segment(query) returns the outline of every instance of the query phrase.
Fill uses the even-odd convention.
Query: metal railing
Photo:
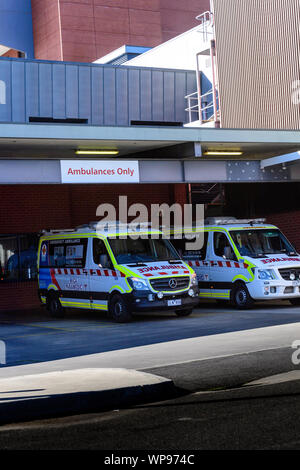
[[[212,34],[212,31],[209,31],[209,27],[214,26],[214,16],[212,12],[208,11],[206,11],[196,17],[196,18],[200,23],[200,25],[199,32],[203,34],[203,40],[206,41],[208,40],[208,36]]]
[[[193,114],[191,113],[195,113],[199,114],[199,113],[198,93],[199,92],[195,92],[184,97],[187,99],[187,107],[185,110],[189,115],[189,122],[193,122],[191,121],[196,120],[198,119],[193,119]],[[196,100],[196,104],[192,106],[192,102],[195,102]]]
[[[212,76],[212,89],[203,94],[201,88],[201,68],[199,62],[199,58],[202,52],[198,52],[196,55],[197,92],[192,93],[186,96],[187,104],[186,112],[188,112],[190,123],[198,119],[201,125],[202,124],[214,121],[217,126],[220,118],[217,87],[216,63],[215,59],[216,55],[214,33],[214,14],[210,11],[206,11],[196,17],[200,24],[198,31],[203,34],[203,41],[209,44],[202,44],[202,49],[207,54],[206,48],[208,49],[211,60]],[[193,119],[196,112],[199,118]]]
[[[213,93],[213,89],[200,96],[200,100],[198,98],[198,91],[185,96],[187,100],[187,107],[185,110],[189,115],[189,122],[192,122],[198,119],[194,119],[193,118],[193,113],[198,113],[198,118],[202,122],[200,123],[205,123],[210,122],[214,120],[214,108]],[[201,105],[199,107],[199,100]],[[211,110],[211,112],[208,111]]]

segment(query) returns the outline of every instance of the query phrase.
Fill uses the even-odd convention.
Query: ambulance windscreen
[[[275,229],[252,229],[247,230],[232,230],[230,234],[241,256],[260,257],[264,257],[265,255],[280,254],[296,255],[296,250],[279,230]]]
[[[109,237],[108,240],[116,260],[118,264],[139,263],[147,262],[179,260],[180,258],[175,249],[167,239],[139,238],[135,239],[131,238],[123,238],[119,237],[115,238]]]

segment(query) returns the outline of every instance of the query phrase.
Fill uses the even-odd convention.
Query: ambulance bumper
[[[289,281],[275,280],[273,281],[257,283],[251,283],[247,284],[248,290],[251,297],[255,300],[261,300],[276,299],[281,300],[293,298],[300,298],[300,281]]]
[[[133,312],[143,311],[162,310],[180,310],[188,308],[195,308],[199,303],[199,291],[198,287],[193,287],[187,291],[172,294],[168,293],[163,293],[163,298],[158,298],[157,293],[153,293],[149,291],[132,291],[128,296],[128,301]]]

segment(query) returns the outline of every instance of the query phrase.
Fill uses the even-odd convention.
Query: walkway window
[[[37,278],[37,253],[38,237],[34,234],[27,234],[25,235],[0,235],[0,282],[11,281],[19,282],[26,280],[33,280]]]

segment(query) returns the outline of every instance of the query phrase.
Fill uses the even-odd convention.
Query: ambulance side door
[[[89,253],[90,255],[90,283],[91,305],[93,309],[102,310],[106,311],[108,308],[108,300],[109,294],[112,288],[120,283],[117,270],[116,272],[106,246],[104,240],[97,237],[90,239],[90,249]]]
[[[221,299],[230,299],[230,290],[232,287],[232,280],[238,273],[238,266],[239,264],[230,241],[226,233],[222,231],[213,231],[212,235],[210,261],[210,274],[211,296],[212,298]]]
[[[193,268],[197,275],[198,283],[200,290],[199,296],[202,298],[210,297],[210,290],[209,286],[210,276],[209,250],[209,232],[206,231],[202,233],[203,239],[203,245],[200,250],[191,251],[189,259],[190,261],[189,265]]]
[[[68,239],[64,239],[52,242],[55,243],[52,248],[50,244],[50,258],[52,255],[52,265],[56,267],[52,269],[52,276],[57,281],[57,285],[62,292],[61,302],[64,307],[90,308],[89,291],[89,276],[86,268],[87,256],[87,250],[88,238],[72,238]]]
[[[207,259],[209,234],[206,230],[202,232],[198,232],[196,238],[191,239],[186,235],[179,239],[174,238],[171,240],[181,257],[195,272],[197,276],[198,283],[200,290],[199,297],[206,297],[210,296],[209,281],[209,277],[210,265]]]

